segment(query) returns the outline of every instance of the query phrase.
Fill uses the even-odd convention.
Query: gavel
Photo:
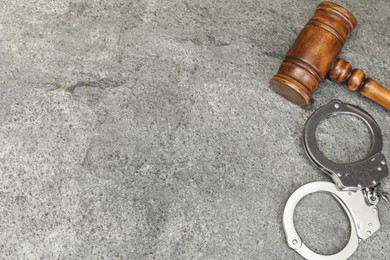
[[[293,44],[288,51],[281,65],[277,74],[272,77],[270,84],[273,90],[285,98],[299,105],[304,106],[309,105],[311,101],[311,95],[327,74],[333,80],[341,83],[345,82],[349,90],[358,91],[364,96],[372,100],[390,110],[390,90],[386,88],[371,78],[366,78],[365,72],[361,69],[353,69],[349,62],[341,58],[337,58],[346,40],[357,24],[357,20],[351,12],[339,5],[331,2],[321,2],[318,6],[313,16],[302,30]]]

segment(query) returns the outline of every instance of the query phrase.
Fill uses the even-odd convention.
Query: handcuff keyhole
[[[371,137],[370,132],[366,124],[358,118],[350,115],[341,114],[321,121],[316,130],[316,139],[318,147],[325,157],[336,163],[349,163],[358,161],[366,158],[371,146]]]
[[[350,233],[351,227],[347,215],[341,206],[332,195],[324,193],[314,193],[304,197],[298,204],[295,210],[294,217],[294,223],[297,231],[302,240],[309,249],[318,254],[327,255],[338,253],[346,246],[350,237]]]

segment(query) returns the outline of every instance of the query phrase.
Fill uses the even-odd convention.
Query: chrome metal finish
[[[381,152],[382,148],[382,137],[380,129],[376,122],[367,112],[353,105],[345,104],[338,100],[334,100],[313,113],[305,125],[304,136],[304,147],[309,157],[320,169],[331,177],[335,183],[325,182],[315,182],[304,185],[295,191],[288,200],[285,207],[283,218],[283,224],[289,246],[295,250],[306,259],[327,260],[343,260],[349,258],[356,250],[360,241],[368,238],[380,228],[380,223],[378,215],[378,210],[376,206],[380,199],[386,201],[390,201],[390,197],[389,193],[383,192],[379,189],[382,179],[389,175],[386,160],[384,156]],[[303,243],[294,226],[293,218],[294,210],[298,203],[304,196],[318,192],[323,192],[331,194],[340,204],[345,211],[351,224],[351,235],[348,243],[345,248],[338,253],[333,255],[320,255],[312,251]],[[334,162],[326,158],[321,152],[316,141],[315,132],[318,125],[322,120],[339,114],[346,114],[358,117],[368,126],[372,139],[372,143],[367,158],[356,162],[340,164]]]
[[[306,123],[304,131],[304,147],[309,157],[320,169],[331,177],[340,190],[349,191],[356,191],[364,189],[368,187],[374,187],[389,175],[385,157],[381,152],[382,148],[382,136],[380,128],[373,118],[365,111],[358,107],[349,104],[345,104],[338,100],[333,100],[313,113]],[[369,129],[372,139],[372,143],[367,158],[356,162],[339,164],[332,161],[325,157],[321,152],[316,141],[315,132],[318,124],[325,119],[339,114],[346,114],[358,117],[366,124]]]
[[[377,189],[376,187],[374,188],[366,188],[363,192],[364,197],[366,201],[369,205],[376,205],[379,201],[378,192],[377,194]]]
[[[304,185],[295,191],[288,200],[284,210],[283,221],[284,229],[287,237],[288,245],[295,250],[302,256],[307,259],[326,260],[341,260],[349,258],[354,253],[358,246],[359,241],[367,239],[369,237],[380,228],[380,224],[378,216],[378,211],[376,205],[370,205],[365,202],[364,196],[362,191],[352,192],[339,191],[334,184],[327,182],[315,182]],[[294,226],[293,217],[295,208],[300,200],[306,195],[318,192],[323,192],[331,194],[341,205],[347,214],[351,224],[351,235],[348,243],[345,248],[338,253],[333,255],[320,255],[312,251],[303,243]]]

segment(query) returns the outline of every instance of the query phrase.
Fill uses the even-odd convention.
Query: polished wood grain
[[[273,76],[270,82],[271,87],[278,93],[287,99],[299,105],[306,105],[310,104],[312,94],[326,76],[331,68],[330,77],[340,82],[346,81],[347,85],[350,90],[359,90],[363,95],[388,108],[390,96],[387,89],[372,79],[366,79],[364,71],[360,69],[353,70],[349,64],[343,60],[339,59],[335,61],[350,34],[357,25],[357,21],[351,12],[339,5],[331,2],[321,2],[317,7],[313,16],[301,31],[297,38],[288,51],[276,75]]]
[[[359,91],[364,96],[372,100],[386,108],[390,110],[390,90],[386,88],[380,84],[376,81],[370,78],[366,78],[365,72],[361,69],[353,69],[349,62],[339,57],[333,64],[329,72],[329,77],[333,80],[342,83],[346,83],[349,90],[354,91]]]
[[[348,36],[357,25],[357,20],[349,11],[337,4],[330,2],[321,2],[318,6],[313,16],[302,30],[293,44],[290,48],[276,75],[271,80],[270,84],[275,91],[291,101],[300,105],[309,105],[312,93],[318,86],[321,81],[326,75],[333,62],[341,50]]]

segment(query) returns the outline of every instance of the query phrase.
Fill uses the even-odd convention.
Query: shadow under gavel
[[[353,14],[346,9],[339,5],[331,2],[322,2],[318,6],[313,16],[303,29],[289,50],[279,69],[278,73],[272,77],[270,84],[274,91],[291,101],[299,105],[310,105],[311,95],[328,73],[330,79],[339,82],[346,82],[348,89],[354,91],[359,91],[365,96],[386,108],[390,110],[390,90],[386,88],[371,78],[366,78],[365,72],[360,69],[352,69],[350,63],[340,58],[336,59],[349,35],[357,25],[357,21]]]

